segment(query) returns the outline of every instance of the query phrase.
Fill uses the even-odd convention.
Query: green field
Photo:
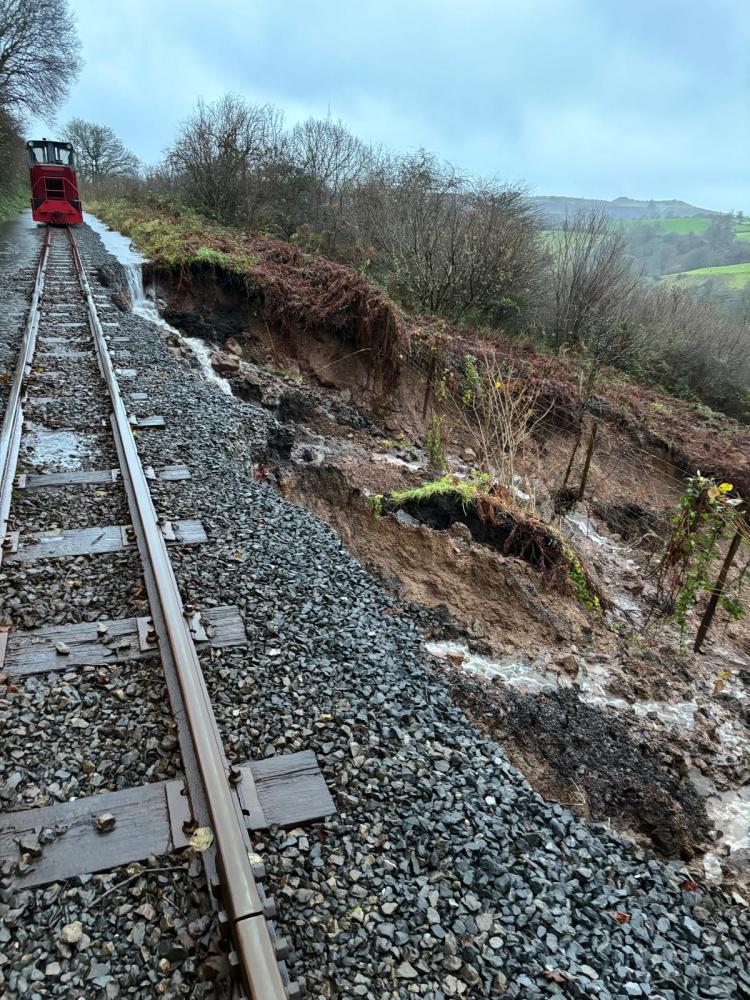
[[[614,224],[626,232],[634,228],[647,225],[655,227],[666,233],[677,233],[682,235],[703,233],[713,221],[713,217],[670,217],[672,218],[627,220]]]
[[[704,282],[711,277],[719,279],[728,287],[735,289],[741,289],[750,283],[750,262],[737,264],[700,268],[678,274],[671,274],[663,276],[662,281],[669,284],[696,285]]]

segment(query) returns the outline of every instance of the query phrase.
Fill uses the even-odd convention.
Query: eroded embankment
[[[585,705],[571,685],[580,658],[591,656],[606,660],[617,653],[616,642],[584,606],[546,589],[543,574],[524,558],[504,555],[493,545],[475,541],[463,517],[437,528],[392,516],[373,517],[369,502],[356,490],[349,489],[342,471],[330,467],[281,472],[281,493],[300,502],[332,526],[353,554],[405,602],[431,611],[419,614],[424,634],[432,638],[462,638],[520,679],[520,687],[505,684],[500,671],[492,684],[463,670],[464,655],[450,654],[436,665],[436,677],[481,729],[499,741],[516,765],[545,797],[564,803],[587,818],[611,822],[615,828],[669,856],[691,858],[706,845],[711,828],[703,800],[687,776],[681,751],[672,749],[667,734],[639,726],[607,706]],[[539,670],[540,657],[547,665],[546,690],[537,691],[529,682]]]
[[[418,426],[423,394],[417,383],[403,379],[397,402],[385,407],[362,358],[325,329],[280,333],[245,297],[245,290],[207,266],[177,281],[161,272],[151,272],[166,300],[165,315],[173,325],[216,346],[212,363],[238,398],[264,405],[277,419],[275,435],[284,445],[267,447],[257,474],[334,527],[351,553],[400,597],[432,640],[450,639],[500,663],[493,682],[465,676],[473,659],[467,652],[452,656],[438,671],[454,698],[480,728],[498,738],[516,764],[545,795],[570,805],[584,816],[604,821],[669,856],[693,857],[711,837],[705,803],[742,785],[741,769],[727,763],[716,738],[716,717],[690,711],[692,730],[677,731],[673,724],[693,696],[691,671],[630,641],[563,587],[550,590],[549,568],[531,553],[506,545],[511,529],[507,524],[488,525],[454,502],[427,506],[399,504],[393,515],[374,518],[367,495],[416,486],[427,478],[426,459],[419,436],[394,442],[387,432]],[[622,534],[654,546],[668,521],[666,509],[609,494],[595,499],[592,512],[575,514],[569,529],[597,536],[590,518],[594,512]],[[616,587],[611,615],[630,632],[643,612],[643,582],[636,564],[613,546],[605,558],[594,557],[594,586],[606,594]],[[448,460],[465,475],[471,470],[454,455]]]
[[[552,431],[575,435],[579,403],[579,370],[573,362],[540,354],[511,342],[485,341],[477,330],[456,327],[435,318],[406,316],[356,273],[322,258],[305,255],[283,243],[248,235],[248,255],[254,246],[258,257],[237,258],[198,247],[192,263],[169,267],[153,264],[150,273],[166,303],[166,318],[189,335],[200,336],[221,347],[231,337],[244,341],[250,360],[263,360],[309,373],[325,386],[354,386],[355,398],[371,405],[377,403],[394,428],[419,436],[425,433],[425,381],[438,356],[450,382],[460,378],[466,356],[488,349],[496,354],[499,366],[509,366],[538,389],[538,402]],[[740,491],[750,496],[750,432],[746,426],[710,410],[621,379],[613,371],[604,376],[590,404],[590,412],[607,426],[611,435],[622,437],[644,462],[654,461],[663,478],[700,469],[706,474],[734,483]]]

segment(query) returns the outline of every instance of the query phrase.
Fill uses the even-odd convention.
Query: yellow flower
[[[710,500],[714,500],[719,497],[720,493],[719,489],[714,486],[707,489],[707,495]]]
[[[729,483],[724,482],[719,485],[719,490],[723,493],[728,493],[732,491],[733,485]]]

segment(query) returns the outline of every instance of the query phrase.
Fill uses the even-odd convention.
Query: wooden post
[[[431,356],[424,397],[422,411],[422,421],[426,420],[437,364],[437,354],[433,349]]]
[[[581,442],[581,427],[579,426],[573,448],[563,480],[561,489],[565,489],[571,472],[574,460]]]
[[[718,603],[723,593],[729,571],[739,548],[743,536],[741,522],[748,505],[744,504],[738,514],[739,523],[730,544],[725,558],[715,584],[712,590],[710,598],[699,627],[694,644],[694,652],[699,653],[713,620]]]
[[[577,497],[578,502],[582,501],[589,474],[591,462],[596,440],[598,427],[598,423],[594,422],[589,440],[584,467]]]

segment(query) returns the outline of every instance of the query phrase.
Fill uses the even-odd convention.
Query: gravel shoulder
[[[231,399],[201,378],[167,347],[155,327],[134,315],[120,314],[121,332],[129,337],[138,390],[147,392],[149,411],[166,417],[167,428],[137,436],[145,464],[186,463],[192,479],[153,487],[160,514],[202,518],[209,544],[174,552],[174,563],[183,594],[204,605],[237,603],[245,616],[249,646],[204,654],[203,665],[229,756],[236,761],[313,748],[340,810],[337,816],[303,830],[270,830],[256,845],[268,865],[271,892],[279,897],[279,924],[292,943],[291,971],[307,978],[309,996],[342,998],[469,997],[657,997],[665,999],[750,997],[745,957],[750,937],[748,909],[736,900],[696,884],[684,868],[642,854],[599,825],[586,825],[563,806],[542,800],[494,742],[473,727],[425,660],[415,623],[350,556],[331,529],[254,478],[252,461],[265,451],[274,420],[259,407]],[[5,915],[2,974],[34,942],[36,969],[55,959],[59,928],[42,916],[42,892],[23,911],[22,931]],[[188,990],[133,981],[121,940],[139,921],[129,910],[120,923],[102,928],[103,916],[93,916],[97,934],[114,947],[108,975],[127,996],[192,995],[192,964],[181,972]],[[117,270],[94,233],[83,227],[78,234],[89,262]],[[86,887],[74,886],[70,914],[83,921],[97,911]],[[74,990],[28,984],[24,993],[16,981],[9,996],[78,996]],[[60,964],[81,975],[77,954]],[[118,893],[103,911],[111,922]],[[150,949],[147,968],[159,968]]]

